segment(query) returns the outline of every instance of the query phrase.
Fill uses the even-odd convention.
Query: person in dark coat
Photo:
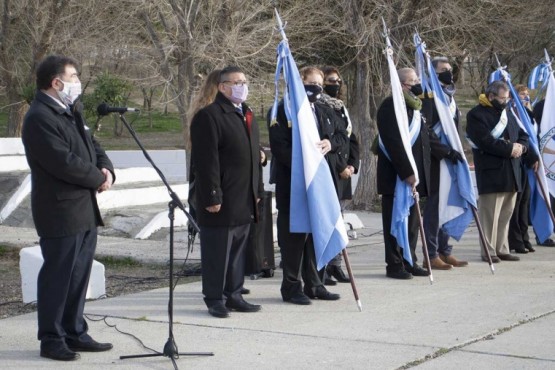
[[[83,315],[86,294],[97,241],[97,227],[103,225],[95,193],[109,190],[115,178],[114,170],[111,162],[86,125],[82,115],[82,106],[77,100],[81,92],[76,61],[63,56],[53,55],[44,59],[37,68],[36,77],[37,89],[35,97],[24,119],[22,138],[32,178],[31,207],[35,227],[40,238],[40,246],[44,262],[39,273],[37,287],[38,338],[41,342],[39,355],[56,360],[69,361],[79,359],[79,351],[105,351],[113,348],[111,343],[98,343],[87,333],[88,327]]]
[[[331,168],[337,178],[337,189],[338,197],[341,203],[341,209],[343,210],[345,206],[345,202],[352,199],[352,189],[351,176],[358,173],[359,165],[360,167],[359,144],[357,138],[353,131],[353,126],[347,109],[343,101],[344,86],[338,69],[330,66],[323,68],[324,78],[324,92],[318,101],[319,104],[323,104],[332,109],[337,116],[338,120],[344,127],[349,140],[336,152],[337,160],[337,164],[335,168]],[[334,285],[337,283],[331,278],[334,277],[338,282],[345,283],[349,283],[350,279],[342,269],[342,254],[340,253],[330,261],[325,269],[324,281],[326,285]]]
[[[462,155],[448,146],[440,142],[436,151],[440,156],[431,155],[430,182],[430,193],[427,198],[423,216],[423,223],[431,268],[441,270],[450,270],[453,266],[458,267],[468,266],[468,262],[458,259],[452,255],[453,246],[449,242],[449,236],[439,223],[439,199],[440,161],[446,160],[456,163],[463,160]],[[457,128],[460,116],[460,112],[454,100],[455,86],[453,79],[452,68],[447,58],[443,57],[437,57],[431,61],[440,82],[443,90],[448,97],[450,102],[450,110]],[[441,124],[434,97],[426,96],[423,97],[422,113],[426,119],[430,132],[432,133],[436,124]]]
[[[476,178],[479,196],[478,205],[478,213],[485,237],[485,241],[493,262],[497,263],[501,260],[512,261],[518,261],[519,257],[510,254],[508,239],[509,222],[514,208],[517,192],[522,191],[522,173],[521,156],[528,151],[528,136],[519,126],[514,116],[508,112],[509,90],[508,86],[503,81],[493,81],[486,89],[484,94],[480,95],[479,104],[468,112],[466,133],[469,140],[472,144]],[[489,262],[485,254],[482,245],[482,258],[485,262]]]
[[[514,209],[510,221],[508,235],[509,249],[517,253],[524,254],[535,251],[529,240],[528,232],[530,200],[530,186],[528,182],[528,177],[527,168],[537,168],[539,158],[534,151],[530,150],[523,154],[521,158],[522,172],[522,191],[517,193]],[[528,88],[524,85],[516,85],[515,89],[532,123],[535,122],[531,108]],[[516,111],[516,105],[513,105],[513,111]]]
[[[277,225],[278,239],[281,255],[283,271],[283,279],[281,287],[281,293],[283,300],[294,304],[307,305],[311,303],[310,298],[317,298],[323,300],[336,300],[340,298],[339,294],[330,293],[324,286],[316,268],[316,261],[312,235],[305,233],[293,233],[289,231],[290,213],[296,211],[290,206],[291,196],[292,130],[285,113],[283,102],[278,107],[276,122],[269,122],[269,134],[272,157],[271,165],[272,181],[275,182],[276,206],[278,210]],[[335,167],[337,158],[334,154],[348,139],[344,130],[335,122],[336,113],[322,105],[314,104],[322,92],[323,74],[320,70],[314,67],[305,67],[300,71],[307,94],[317,122],[321,140],[317,145],[325,156],[331,169]],[[333,176],[335,183],[338,176]],[[301,278],[305,284],[303,289]]]
[[[408,221],[408,235],[413,265],[411,266],[408,261],[404,260],[401,248],[398,244],[396,238],[390,233],[392,218],[395,185],[397,177],[409,184],[414,188],[416,184],[416,177],[407,155],[403,149],[403,145],[395,113],[393,98],[389,96],[381,103],[377,115],[377,124],[380,138],[390,158],[389,160],[381,145],[378,150],[377,181],[378,193],[382,195],[382,215],[386,268],[386,276],[397,279],[410,279],[414,276],[428,276],[428,272],[418,266],[415,251],[418,238],[419,222],[415,205],[411,206]],[[406,103],[409,125],[422,123],[416,139],[412,146],[412,150],[419,178],[419,182],[416,189],[421,197],[427,196],[429,192],[430,168],[431,138],[426,122],[411,122],[419,118],[422,102],[418,97],[422,92],[422,87],[414,69],[410,68],[401,68],[398,73]]]
[[[260,153],[259,148],[259,131],[253,113],[245,103],[248,93],[248,86],[244,73],[237,67],[231,66],[221,70],[217,94],[214,102],[201,110],[194,116],[191,126],[192,162],[195,182],[194,201],[196,208],[196,219],[200,227],[202,277],[204,300],[212,316],[224,318],[229,316],[228,309],[243,312],[256,312],[262,308],[258,305],[250,304],[244,300],[241,293],[244,281],[245,252],[251,223],[257,221],[257,203],[260,199],[263,191],[259,178]]]

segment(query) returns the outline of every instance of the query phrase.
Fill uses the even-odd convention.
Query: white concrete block
[[[122,169],[118,168],[115,169],[116,179],[116,184],[118,185],[131,183],[146,182],[152,182],[159,181],[161,184],[162,182],[156,171],[151,167],[136,167],[132,168],[126,168]]]
[[[360,229],[364,228],[364,225],[360,219],[356,214],[352,213],[344,213],[344,221],[346,225],[348,224],[352,224],[353,229]]]
[[[100,193],[97,197],[99,208],[103,210],[133,206],[154,204],[168,202],[171,200],[168,194],[167,188],[164,185],[159,187],[154,187],[130,189],[116,190],[113,188],[108,191]],[[188,184],[172,186],[173,191],[177,194],[184,204],[188,196]]]
[[[21,249],[20,254],[20,270],[22,285],[21,283],[23,302],[26,303],[35,302],[37,299],[37,283],[38,275],[43,263],[43,257],[39,246],[35,246]],[[105,287],[105,270],[104,265],[94,260],[86,296],[87,299],[96,299],[100,298],[106,294]]]
[[[26,171],[28,171],[29,167],[25,155],[6,155],[4,156],[0,156],[0,172]]]
[[[25,153],[23,144],[21,138],[0,138],[0,155],[24,155]]]
[[[9,216],[19,205],[31,192],[31,175],[27,175],[22,183],[15,193],[13,194],[5,205],[0,212],[0,224],[4,222]]]
[[[168,211],[164,211],[159,213],[152,218],[147,225],[140,230],[135,237],[135,239],[147,239],[155,232],[163,228],[169,228],[170,222],[168,215]],[[184,212],[183,213],[180,209],[176,209],[174,215],[174,227],[183,227],[187,225],[188,219]],[[188,208],[185,209],[188,211]]]
[[[186,164],[186,154],[184,150],[149,150],[148,152],[153,161],[169,181],[187,181]],[[151,167],[151,165],[146,159],[142,151],[138,150],[128,150],[124,151],[106,151],[115,168],[146,167]]]

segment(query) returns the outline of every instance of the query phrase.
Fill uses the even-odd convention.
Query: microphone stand
[[[120,359],[142,358],[153,357],[169,357],[173,364],[174,369],[178,369],[175,360],[181,356],[213,356],[214,352],[179,353],[173,334],[173,293],[174,289],[173,282],[174,252],[174,223],[175,207],[184,212],[190,224],[198,234],[200,229],[191,215],[186,210],[183,204],[176,193],[172,189],[161,170],[156,165],[140,141],[135,132],[124,116],[124,112],[120,112],[119,117],[143,153],[145,157],[158,174],[168,191],[171,200],[168,204],[168,216],[170,220],[169,251],[170,264],[169,271],[169,283],[168,322],[169,328],[168,339],[164,346],[162,353],[131,355],[120,356]]]

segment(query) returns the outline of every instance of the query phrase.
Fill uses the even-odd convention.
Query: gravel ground
[[[111,297],[164,287],[168,287],[168,266],[160,264],[143,264],[130,259],[96,258],[105,265],[106,289],[106,296]],[[19,246],[0,246],[0,319],[36,311],[36,307],[34,303],[25,304],[22,302],[21,283],[19,268]],[[198,280],[201,277],[195,276],[197,266],[175,266],[174,282],[180,284]]]

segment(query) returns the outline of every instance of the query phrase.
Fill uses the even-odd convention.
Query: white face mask
[[[241,102],[247,101],[246,100],[248,96],[248,87],[245,83],[245,85],[235,85],[231,86],[232,92],[230,99],[233,103],[238,104],[243,103]]]
[[[72,83],[74,82],[66,82],[59,79],[65,85],[61,91],[57,91],[59,98],[66,104],[73,104],[77,98],[81,95],[82,91],[81,82]]]

